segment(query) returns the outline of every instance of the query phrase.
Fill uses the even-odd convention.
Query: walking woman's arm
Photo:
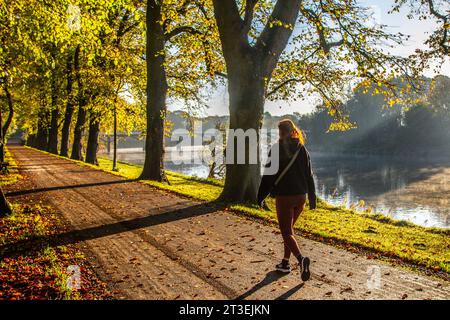
[[[309,153],[306,148],[307,147],[303,147],[304,156],[306,160],[305,175],[307,181],[308,191],[308,195],[309,205],[310,209],[315,209],[316,207],[316,201],[315,184],[313,174],[310,157]]]

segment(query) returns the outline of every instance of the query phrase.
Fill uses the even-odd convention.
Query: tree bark
[[[6,135],[13,118],[14,114],[14,106],[11,94],[9,90],[8,84],[5,81],[4,88],[4,89],[7,101],[9,113],[8,112],[8,116],[2,128],[3,140],[5,140]]]
[[[26,145],[30,147],[36,148],[36,135],[34,134],[29,134],[27,138]]]
[[[73,81],[72,74],[73,68],[72,59],[79,59],[79,52],[80,48],[78,45],[75,50],[74,58],[70,53],[67,60],[66,75],[67,81],[66,90],[67,100],[66,107],[61,135],[61,140],[60,155],[68,158],[69,147],[70,125],[71,125],[74,111],[74,106],[72,97]]]
[[[220,197],[225,200],[232,201],[246,201],[256,203],[256,198],[261,176],[260,171],[259,138],[264,109],[264,95],[265,85],[262,73],[258,69],[258,65],[253,60],[250,51],[247,56],[239,59],[236,70],[228,69],[228,82],[230,121],[229,127],[231,132],[234,130],[242,129],[244,132],[248,130],[256,132],[257,142],[256,155],[257,163],[251,163],[249,160],[251,157],[250,153],[252,141],[246,139],[244,150],[239,147],[235,138],[233,154],[227,147],[227,155],[234,154],[233,163],[229,163],[230,159],[227,160],[224,189]],[[244,153],[246,160],[244,164],[238,164],[236,157],[239,153]]]
[[[59,90],[58,81],[58,71],[56,67],[52,69],[51,80],[51,118],[49,131],[48,144],[47,150],[51,153],[58,154],[58,141],[59,121],[60,111],[59,113],[58,98],[58,88]],[[51,56],[54,62],[56,59],[56,49],[57,51],[56,45],[52,46]]]
[[[112,170],[115,171],[117,170],[117,108],[115,103],[114,108],[114,115],[113,142],[113,163]],[[110,146],[109,135],[108,138],[108,151],[109,153]]]
[[[87,145],[86,152],[86,162],[89,163],[93,164],[98,165],[97,157],[98,145],[98,140],[100,128],[100,125],[99,118],[92,114],[89,123],[89,128]]]
[[[4,163],[5,154],[6,134],[12,120],[14,112],[13,105],[12,97],[9,91],[8,84],[6,80],[5,78],[3,88],[5,93],[9,111],[8,117],[2,128],[2,115],[0,110],[0,128],[1,132],[0,145],[0,161]]]
[[[166,74],[164,66],[165,58],[164,54],[165,38],[163,26],[161,24],[161,5],[153,0],[147,0],[147,45],[146,49],[147,75],[147,125],[145,149],[145,158],[143,170],[140,179],[147,179],[151,180],[162,181],[163,177],[162,169],[163,165],[164,143],[164,119],[166,112],[166,97],[168,88]]]
[[[58,127],[59,111],[57,106],[55,106],[51,113],[51,121],[48,136],[48,145],[47,149],[49,153],[57,154],[58,152]]]
[[[244,20],[242,19],[235,0],[213,0],[214,12],[220,36],[222,47],[227,68],[228,82],[230,121],[230,129],[255,130],[257,137],[257,164],[251,164],[248,156],[250,152],[250,143],[245,144],[244,150],[237,150],[235,145],[234,155],[240,152],[245,154],[246,158],[245,164],[232,163],[227,159],[225,183],[221,199],[229,201],[242,201],[256,203],[258,187],[260,182],[259,134],[263,116],[265,96],[267,84],[270,80],[274,69],[282,52],[286,46],[292,33],[292,29],[272,23],[277,20],[294,27],[299,11],[300,0],[278,0],[266,25],[254,45],[250,45],[248,39],[248,33],[251,27],[256,1],[246,1]]]
[[[12,213],[12,210],[7,200],[1,187],[0,188],[0,217],[3,217],[8,215]]]
[[[48,115],[46,111],[43,111],[40,116],[39,116],[35,142],[36,144],[36,148],[45,151],[47,151],[48,141],[48,129],[46,123],[46,119]]]
[[[77,56],[74,61],[74,67],[76,79],[78,86],[78,109],[77,118],[74,129],[74,133],[73,142],[72,146],[71,159],[83,161],[82,148],[82,140],[84,132],[84,127],[86,120],[86,107],[88,103],[88,99],[86,95],[81,77],[79,63],[79,59]]]
[[[7,216],[5,215],[11,214],[12,211],[10,206],[7,200],[1,187],[0,185],[0,217]],[[3,131],[1,128],[0,133],[0,144],[1,149],[0,160],[3,164],[4,160],[4,142]],[[0,125],[1,127],[2,119],[2,113],[0,109]]]
[[[75,124],[73,142],[72,146],[71,159],[83,161],[82,146],[82,140],[84,133],[84,127],[86,120],[86,110],[85,108],[87,104],[84,96],[78,106],[77,120]]]

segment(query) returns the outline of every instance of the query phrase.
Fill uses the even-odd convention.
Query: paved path
[[[100,278],[108,283],[116,298],[135,299],[313,299],[450,299],[450,286],[448,282],[427,277],[379,262],[324,244],[306,239],[299,239],[303,253],[312,259],[312,277],[309,282],[302,284],[297,270],[286,276],[281,276],[272,270],[280,258],[281,238],[276,228],[242,218],[234,214],[218,210],[217,206],[185,199],[140,183],[131,181],[81,165],[19,146],[10,146],[9,150],[17,160],[22,173],[32,181],[35,188],[8,193],[10,198],[28,194],[43,194],[71,227],[73,231],[60,237],[59,242],[80,242],[87,253]],[[380,288],[368,289],[368,270],[374,266],[380,270],[381,278]]]

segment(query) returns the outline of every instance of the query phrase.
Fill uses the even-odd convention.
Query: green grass
[[[351,250],[365,249],[371,252],[375,256],[381,258],[388,258],[414,265],[425,267],[431,270],[450,273],[450,230],[444,229],[421,227],[405,221],[394,220],[377,213],[359,212],[341,207],[333,206],[319,200],[317,210],[305,209],[295,227],[299,231],[305,236],[311,238],[345,247]],[[146,184],[184,196],[203,201],[215,201],[220,194],[223,185],[222,181],[210,179],[202,179],[171,172],[165,172],[170,184],[151,181],[141,181]],[[272,222],[276,222],[276,216],[273,199],[268,199],[269,210],[263,210],[255,206],[243,204],[228,204],[226,209],[242,214]],[[112,172],[112,161],[104,158],[99,158],[99,166],[88,165],[88,166],[131,179],[137,178],[141,171],[141,166],[119,162],[117,172]]]

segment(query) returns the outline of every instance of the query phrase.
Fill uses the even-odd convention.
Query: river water
[[[369,207],[375,212],[379,212],[398,220],[406,220],[419,225],[446,228],[450,228],[450,160],[438,162],[430,160],[399,159],[371,156],[342,156],[310,152],[316,180],[316,188],[319,196],[330,203],[363,210]],[[193,176],[204,177],[208,176],[208,166],[204,164],[185,164],[177,165],[172,162],[175,149],[167,148],[165,160],[165,169]],[[143,164],[144,154],[141,149],[121,149],[118,154],[118,160],[138,164]]]

